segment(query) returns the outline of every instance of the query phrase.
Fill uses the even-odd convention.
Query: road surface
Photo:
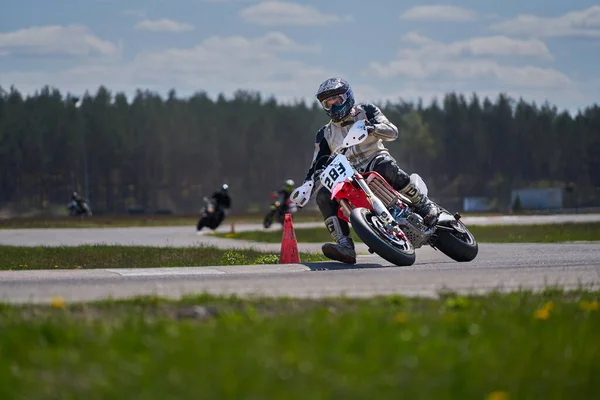
[[[417,250],[417,262],[411,267],[394,267],[381,258],[371,255],[359,255],[357,265],[353,266],[333,262],[253,266],[195,267],[144,269],[53,270],[35,271],[0,271],[0,301],[20,303],[27,302],[48,302],[52,296],[61,296],[68,301],[82,301],[103,299],[108,297],[123,298],[139,295],[157,295],[175,298],[188,294],[200,293],[305,297],[320,297],[344,295],[357,297],[390,294],[435,296],[441,289],[466,293],[494,290],[539,289],[552,284],[571,289],[582,285],[589,288],[600,288],[600,243],[566,243],[562,244],[481,244],[478,257],[470,263],[457,263],[429,247]],[[279,251],[279,245],[229,240],[194,234],[193,227],[166,227],[162,228],[52,229],[0,230],[0,244],[23,245],[73,245],[98,243],[113,244],[164,246],[191,246],[201,244],[238,248],[251,247],[268,251]],[[504,218],[503,223],[543,223],[548,220],[533,217],[525,222]],[[298,244],[301,251],[318,251],[320,244]],[[489,223],[489,219],[469,220],[464,221],[472,225]],[[256,230],[256,225],[238,225],[235,230]],[[578,215],[586,220],[595,220],[596,216]],[[358,250],[364,253],[366,249],[363,244]],[[299,227],[313,224],[295,224]]]

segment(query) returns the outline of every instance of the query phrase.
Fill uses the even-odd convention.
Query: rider
[[[88,215],[92,215],[91,214],[88,207],[87,209],[85,202],[86,203],[85,199],[75,191],[76,192],[73,192],[71,197],[71,201],[67,206],[67,208],[79,214],[87,213]]]
[[[324,81],[317,90],[316,97],[331,120],[316,132],[315,149],[312,163],[304,182],[313,179],[317,181],[332,150],[340,145],[354,122],[364,119],[370,137],[356,146],[347,150],[345,154],[352,165],[361,173],[374,170],[390,183],[393,188],[407,197],[415,204],[416,212],[423,217],[424,223],[431,227],[436,223],[439,211],[436,205],[410,181],[409,175],[399,167],[383,143],[397,139],[398,135],[398,128],[388,120],[377,106],[369,103],[356,104],[352,90],[348,82],[335,76]],[[316,195],[316,202],[324,218],[325,224],[336,243],[327,243],[322,246],[323,254],[331,259],[351,264],[356,262],[355,246],[350,236],[349,224],[337,217],[339,204],[330,198],[331,193],[323,186]]]
[[[73,192],[71,198],[72,202],[74,202],[78,210],[83,210],[84,208],[84,206],[83,205],[85,201],[83,197],[76,192]]]
[[[73,192],[72,195],[71,199],[76,202],[77,206],[81,207],[84,201],[83,197],[78,194],[78,192]]]
[[[223,184],[219,190],[214,192],[211,197],[215,202],[215,206],[219,215],[220,220],[224,219],[226,211],[231,207],[231,198],[229,194],[229,187],[227,184]]]
[[[278,199],[279,203],[282,208],[283,213],[287,213],[289,206],[288,201],[294,188],[295,182],[291,179],[287,179],[284,183],[283,187],[277,191]]]

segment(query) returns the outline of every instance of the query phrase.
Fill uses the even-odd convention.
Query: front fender
[[[363,207],[371,210],[373,209],[371,204],[368,200],[366,195],[361,189],[354,186],[350,180],[346,180],[337,184],[334,188],[331,193],[331,199],[339,202],[343,199],[346,199],[353,208]],[[341,208],[340,211],[341,214]]]
[[[331,199],[332,200],[337,198],[338,194],[343,189],[345,185],[351,185],[349,180],[345,180],[340,182],[335,186],[331,192],[330,200]]]

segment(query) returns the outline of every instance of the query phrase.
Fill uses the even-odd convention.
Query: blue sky
[[[591,0],[546,0],[487,2],[470,0],[441,2],[386,0],[275,1],[239,0],[20,0],[14,1],[0,13],[0,85],[6,88],[13,85],[23,92],[32,93],[46,84],[74,93],[95,91],[101,83],[113,91],[134,92],[137,87],[165,93],[173,87],[181,96],[203,90],[214,96],[220,93],[230,94],[238,88],[256,90],[284,101],[311,97],[321,81],[331,76],[343,76],[351,82],[359,101],[374,101],[422,98],[426,101],[450,91],[494,97],[500,92],[538,102],[547,100],[561,108],[572,110],[600,101],[600,5]]]

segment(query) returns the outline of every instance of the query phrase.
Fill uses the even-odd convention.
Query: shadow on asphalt
[[[359,264],[359,263],[352,265],[339,262],[331,261],[333,262],[323,262],[303,263],[299,263],[307,267],[312,271],[342,270],[357,270],[366,269],[385,268],[389,268],[380,264],[372,263],[365,263]]]

